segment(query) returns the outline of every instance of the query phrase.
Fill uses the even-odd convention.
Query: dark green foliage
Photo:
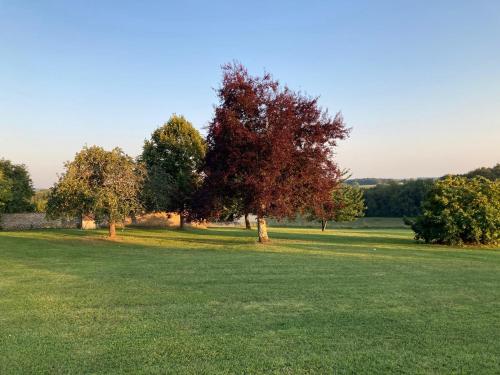
[[[367,208],[366,213],[366,217],[413,217],[421,214],[421,204],[423,199],[430,188],[434,179],[422,179],[410,180],[394,179],[372,178],[363,178],[361,179],[351,179],[346,181],[347,184],[358,184],[364,186],[377,185],[373,187],[365,190],[365,200]],[[500,164],[496,164],[494,167],[488,168],[484,167],[476,169],[461,176],[471,178],[477,176],[481,176],[493,181],[500,178]]]
[[[499,179],[500,179],[500,163],[498,164],[497,164],[493,167],[489,168],[485,167],[478,168],[463,175],[464,177],[471,178],[477,176],[481,176],[493,181]]]
[[[27,212],[31,212],[35,209],[31,202],[31,199],[34,193],[32,181],[25,165],[17,165],[6,159],[0,159],[0,212],[12,213]]]
[[[367,208],[366,213],[366,217],[413,217],[421,214],[421,202],[432,185],[432,180],[428,179],[420,179],[416,180],[408,180],[402,183],[393,182],[386,184],[381,184],[374,187],[364,190],[365,203]]]
[[[395,183],[401,183],[405,181],[404,179],[399,179],[379,178],[360,178],[356,179],[349,179],[345,181],[346,184],[351,185],[367,186],[374,185],[382,184]]]
[[[338,189],[334,190],[333,195],[333,199],[334,204],[337,208],[331,220],[338,222],[343,221],[352,221],[360,217],[364,216],[365,207],[363,193],[362,189],[355,185],[349,185],[344,184]]]
[[[145,166],[147,174],[142,198],[146,209],[150,211],[173,211],[181,213],[188,209],[193,194],[199,185],[201,181],[198,171],[205,155],[206,148],[205,143],[199,132],[182,116],[173,115],[166,124],[154,131],[150,139],[145,142],[142,155],[140,159]]]
[[[0,170],[0,213],[4,212],[7,204],[12,198],[12,184],[10,180],[5,177],[2,170]]]
[[[436,182],[426,197],[423,206],[423,213],[412,224],[412,228],[415,232],[417,240],[421,239],[428,243],[451,244],[497,244],[500,238],[500,180],[491,181],[483,177],[477,177],[470,179],[463,177],[449,176]]]

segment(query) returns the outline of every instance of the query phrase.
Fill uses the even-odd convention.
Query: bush
[[[450,244],[498,244],[500,237],[500,180],[492,181],[480,176],[472,179],[455,176],[448,176],[443,179],[435,182],[425,199],[422,207],[423,213],[411,224],[417,240],[421,239],[427,243]]]

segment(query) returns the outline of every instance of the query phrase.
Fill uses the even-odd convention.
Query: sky
[[[28,166],[36,188],[50,187],[63,170],[64,162],[71,159],[85,145],[99,145],[108,149],[118,146],[133,157],[140,154],[144,140],[173,113],[182,114],[203,133],[212,117],[223,64],[236,60],[243,63],[255,76],[267,72],[291,88],[319,98],[320,105],[332,114],[341,111],[348,126],[352,128],[350,138],[339,145],[336,156],[339,166],[350,169],[353,177],[407,178],[439,176],[449,173],[462,173],[481,166],[491,166],[500,161],[500,1],[404,1],[177,1],[36,1],[0,0],[0,156]]]

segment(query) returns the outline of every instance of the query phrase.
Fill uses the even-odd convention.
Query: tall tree
[[[116,223],[124,220],[127,216],[140,208],[138,197],[142,184],[143,174],[139,165],[119,148],[108,151],[96,146],[85,147],[76,155],[74,160],[65,164],[66,170],[51,190],[47,206],[47,212],[50,217],[59,217],[64,216],[75,217],[92,216],[98,220],[107,219],[109,227],[109,237],[114,238],[116,234]]]
[[[4,198],[3,210],[8,213],[31,212],[35,209],[31,202],[31,199],[34,194],[33,184],[26,166],[21,164],[17,165],[6,159],[0,159],[0,172],[3,176],[3,189],[5,189],[8,184],[10,190],[9,199]]]
[[[162,211],[177,212],[180,216],[180,226],[183,227],[184,220],[189,210],[193,194],[198,188],[201,182],[199,171],[206,151],[206,144],[199,132],[183,116],[173,115],[167,123],[153,132],[150,140],[145,141],[141,160],[144,164],[147,172],[143,198],[146,209],[153,211]]]
[[[218,92],[220,102],[215,111],[215,116],[209,127],[207,140],[208,148],[204,169],[205,179],[202,194],[210,208],[211,214],[217,216],[229,202],[236,200],[242,203],[241,215],[252,213],[257,215],[258,234],[260,242],[268,241],[265,217],[292,218],[318,201],[327,202],[333,189],[339,184],[340,172],[334,161],[333,150],[338,140],[346,137],[348,133],[340,113],[332,118],[318,106],[317,98],[310,98],[282,86],[267,73],[262,77],[251,76],[243,66],[235,63],[224,66],[222,84]]]

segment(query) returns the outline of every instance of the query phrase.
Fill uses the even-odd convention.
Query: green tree
[[[448,176],[440,180],[436,181],[427,195],[423,204],[423,213],[410,223],[415,233],[417,240],[421,239],[428,243],[451,244],[497,244],[500,238],[500,180],[492,181],[480,176],[471,179],[455,176]]]
[[[0,171],[3,176],[3,189],[10,189],[10,193],[3,193],[4,197],[2,199],[4,212],[8,213],[31,212],[35,209],[31,203],[31,199],[34,194],[34,190],[32,181],[25,165],[17,165],[6,159],[0,159]]]
[[[143,198],[145,208],[150,211],[158,211],[177,212],[180,216],[180,226],[183,227],[184,220],[189,210],[193,195],[201,182],[199,171],[206,152],[206,144],[199,132],[183,116],[173,115],[167,123],[153,132],[150,140],[145,141],[142,155],[140,159],[144,164],[146,169],[146,177]]]
[[[325,230],[328,221],[333,221],[337,222],[342,221],[352,221],[360,217],[364,216],[365,204],[362,190],[359,186],[342,183],[339,187],[333,190],[331,201],[322,204],[314,209],[309,216],[309,220],[321,221],[322,232]]]
[[[7,179],[4,175],[3,171],[0,168],[0,213],[6,212],[5,211],[5,209],[8,203],[12,198],[12,185],[11,181]]]
[[[116,223],[124,220],[129,215],[137,211],[140,207],[138,197],[142,186],[143,174],[139,165],[119,148],[107,151],[100,147],[85,147],[77,154],[72,162],[67,162],[65,166],[66,170],[51,190],[47,206],[47,212],[50,217],[74,217],[93,216],[96,220],[107,219],[109,226],[109,237],[114,238],[116,233]]]
[[[40,212],[41,213],[46,212],[47,204],[50,193],[50,189],[40,189],[42,190],[37,190],[31,200],[32,203],[36,212]]]

